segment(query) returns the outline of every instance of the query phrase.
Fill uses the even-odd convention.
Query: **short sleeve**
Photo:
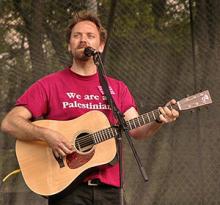
[[[121,112],[124,113],[129,109],[132,107],[135,107],[133,108],[137,109],[136,103],[130,91],[126,85],[122,82],[122,87],[123,87],[121,95]]]
[[[38,81],[36,82],[26,90],[22,96],[18,98],[15,105],[18,106],[23,106],[27,108],[32,114],[33,119],[34,118],[38,118],[46,115],[48,106],[48,103],[46,91],[40,81]]]

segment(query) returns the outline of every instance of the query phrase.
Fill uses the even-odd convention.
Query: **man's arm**
[[[161,113],[159,117],[161,123],[156,122],[152,122],[137,128],[130,131],[129,130],[129,134],[133,137],[137,139],[142,139],[147,138],[155,134],[156,132],[163,124],[168,123],[175,121],[178,116],[179,116],[179,112],[174,109],[171,109],[171,111],[168,107],[164,106],[166,107],[159,107],[160,113]],[[126,121],[138,117],[139,115],[135,108],[133,107],[132,107],[124,113]],[[172,100],[166,105],[170,104],[174,104],[177,102],[174,100]]]
[[[17,139],[27,141],[33,141],[38,140],[45,141],[52,148],[54,153],[57,157],[62,156],[66,156],[66,154],[70,154],[72,151],[72,147],[70,142],[64,137],[61,134],[50,129],[45,128],[37,126],[31,123],[30,119],[31,119],[32,115],[30,111],[26,108],[23,106],[18,106],[14,108],[5,116],[5,117],[2,122],[1,126],[1,130],[6,133],[16,138]]]

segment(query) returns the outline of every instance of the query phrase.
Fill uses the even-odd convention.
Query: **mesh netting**
[[[220,129],[219,106],[220,58],[220,4],[218,0],[147,0],[135,0],[107,1],[103,0],[91,1],[51,0],[43,1],[1,0],[0,5],[0,84],[1,88],[0,109],[1,120],[7,111],[12,108],[17,97],[21,95],[28,86],[41,77],[49,73],[62,69],[71,63],[65,40],[65,30],[74,13],[85,8],[98,13],[109,33],[109,37],[105,52],[104,60],[107,73],[115,78],[123,80],[129,87],[135,98],[141,113],[152,110],[173,98],[180,99],[201,90],[209,89],[214,102],[208,109],[202,108],[198,110],[183,113],[176,123],[167,125],[160,129],[156,136],[144,141],[134,141],[136,147],[149,178],[149,182],[145,183],[139,172],[131,152],[125,139],[125,194],[128,204],[156,205],[160,204],[175,205],[209,205],[220,204],[220,160],[219,137]],[[45,199],[32,193],[26,186],[20,174],[8,179],[1,187],[0,204],[47,204]],[[18,167],[14,149],[15,141],[1,133],[0,150],[1,179],[9,172]]]

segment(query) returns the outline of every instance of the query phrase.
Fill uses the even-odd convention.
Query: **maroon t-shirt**
[[[108,105],[101,86],[100,87],[99,78],[97,73],[90,76],[82,76],[72,72],[69,68],[56,72],[46,76],[36,82],[17,100],[16,105],[21,105],[26,107],[32,114],[33,120],[42,117],[54,120],[68,120],[76,118],[91,110],[98,110],[104,113],[109,120],[110,124],[116,124],[117,122],[112,113],[110,106]],[[136,107],[135,102],[126,85],[121,81],[108,77],[107,79],[111,93],[119,110],[123,113],[132,107]],[[100,166],[96,172],[89,176],[89,179],[98,178],[104,183],[116,186],[119,186],[120,182],[119,177],[119,168],[118,163],[114,165],[106,165]]]

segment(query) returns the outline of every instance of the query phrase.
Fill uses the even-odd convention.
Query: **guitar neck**
[[[152,111],[141,115],[139,117],[132,119],[128,121],[126,121],[127,126],[129,130],[131,130],[144,125],[154,121],[158,119],[159,119],[159,115],[161,114],[159,110],[160,109],[156,109]],[[174,109],[179,110],[179,108],[177,104],[173,105],[166,106],[170,109]]]
[[[141,115],[138,117],[125,122],[129,131],[130,130],[131,130],[149,123],[154,121],[159,118],[160,113],[159,109],[156,109],[152,111]],[[91,141],[92,143],[97,144],[109,139],[117,135],[118,133],[117,127],[113,127],[115,126],[99,131],[95,133],[91,134]],[[174,105],[169,105],[168,108],[175,108],[173,109],[179,110],[178,105],[176,104]]]
[[[172,105],[166,106],[170,109],[174,109],[179,111],[186,110],[198,107],[212,103],[212,100],[208,90],[201,92],[191,96],[184,98],[183,99],[178,101],[175,105]],[[141,115],[136,118],[126,121],[127,126],[128,130],[131,130],[149,123],[159,119],[160,112],[159,109],[156,109],[152,111]],[[88,134],[89,139],[88,140],[89,144],[97,144],[109,139],[112,138],[118,134],[118,132],[117,127],[112,126],[108,128],[89,135]],[[79,143],[79,147],[81,147],[80,145]]]

